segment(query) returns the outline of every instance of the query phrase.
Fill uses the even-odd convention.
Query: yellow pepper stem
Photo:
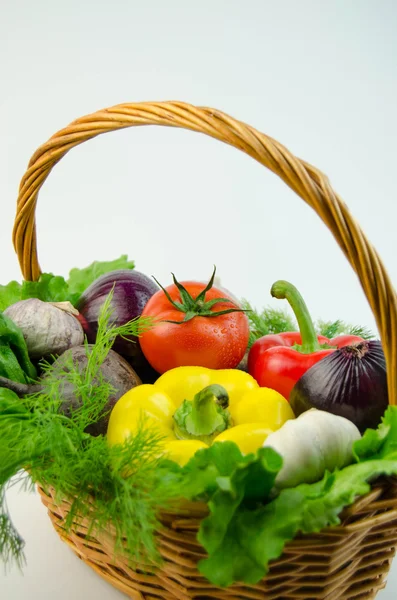
[[[174,431],[177,438],[182,439],[195,439],[210,443],[220,433],[230,426],[230,415],[227,409],[229,401],[227,391],[220,385],[214,384],[206,387],[197,394],[192,401],[184,400],[174,415]]]

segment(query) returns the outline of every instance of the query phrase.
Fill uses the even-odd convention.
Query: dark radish
[[[381,343],[375,340],[364,341],[337,349],[310,368],[297,382],[292,390],[289,399],[292,409],[297,417],[309,409],[314,408],[347,418],[355,424],[362,433],[368,428],[377,428],[388,405],[388,397],[385,359]]]
[[[104,381],[109,383],[114,389],[114,393],[110,395],[103,411],[106,414],[98,421],[88,427],[86,431],[94,435],[106,434],[109,415],[111,410],[119,398],[131,389],[141,384],[141,380],[129,364],[122,357],[110,349],[100,368],[102,377]],[[88,362],[87,352],[85,346],[78,346],[70,349],[60,357],[53,366],[52,373],[52,377],[55,375],[58,368],[61,373],[72,356],[74,364],[80,372],[84,372]],[[79,399],[75,396],[75,388],[72,383],[66,381],[62,389],[62,397],[64,400],[61,407],[62,412],[67,416],[70,416],[71,412],[79,407],[80,403]],[[98,382],[95,378],[92,383],[93,387]],[[89,352],[91,347],[88,346]]]
[[[86,431],[95,436],[106,433],[109,413],[119,398],[131,389],[141,384],[141,380],[126,360],[110,349],[100,368],[103,381],[109,383],[114,389],[103,409],[103,416],[95,423],[88,426]],[[68,363],[72,359],[79,372],[83,373],[87,366],[88,360],[86,346],[75,346],[64,353],[54,362],[51,368],[51,382],[58,371],[61,378],[66,379],[61,387],[61,412],[70,418],[73,411],[81,407],[81,401],[76,393],[76,389],[72,382],[64,375],[68,368]],[[20,384],[5,378],[0,377],[0,386],[10,389],[21,397],[33,393],[46,393],[46,378],[45,376],[36,384],[30,385]],[[93,346],[88,345],[88,354]],[[91,383],[95,387],[96,379]]]

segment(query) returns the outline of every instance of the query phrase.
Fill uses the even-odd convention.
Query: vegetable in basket
[[[21,397],[33,394],[50,394],[50,389],[53,384],[54,375],[59,377],[62,384],[59,389],[59,411],[69,418],[82,406],[81,379],[86,377],[91,367],[90,362],[95,360],[95,347],[89,344],[71,348],[62,354],[52,365],[50,378],[46,376],[46,370],[41,378],[34,384],[21,383],[0,376],[0,388],[7,388]],[[107,427],[109,413],[119,398],[128,391],[141,384],[141,380],[131,366],[117,353],[109,349],[98,370],[98,375],[86,385],[88,393],[95,397],[95,388],[100,384],[108,386],[108,397],[107,402],[97,420],[87,428],[87,432],[96,435],[105,434]],[[80,373],[81,377],[75,377],[75,369]]]
[[[380,341],[370,340],[343,347],[337,350],[309,369],[299,380],[291,391],[290,402],[294,411],[297,416],[311,408],[317,408],[346,418],[353,422],[361,432],[378,426],[388,405],[388,394],[385,356]]]
[[[21,331],[7,315],[0,313],[0,376],[4,377],[23,384],[35,379],[37,375],[36,369],[30,360],[25,340]]]
[[[312,483],[320,480],[327,471],[331,472],[344,467],[353,462],[353,443],[361,437],[359,430],[350,420],[319,410],[311,409],[292,421],[288,421],[279,429],[267,437],[263,446],[272,448],[279,453],[283,460],[282,468],[277,475],[274,486],[278,489],[293,487],[302,483]]]
[[[148,361],[159,374],[176,367],[194,365],[220,369],[227,369],[237,367],[244,355],[248,344],[249,334],[249,325],[247,316],[231,295],[226,294],[224,290],[214,287],[215,268],[208,285],[195,281],[179,283],[173,274],[174,284],[160,290],[150,298],[142,313],[143,316],[152,316],[155,320],[155,326],[142,334],[140,341],[140,345]]]
[[[110,348],[106,356],[101,362],[97,377],[91,380],[90,385],[92,390],[90,394],[95,394],[95,387],[100,384],[108,384],[109,392],[107,402],[103,409],[94,422],[87,427],[86,431],[92,435],[100,435],[106,433],[110,412],[117,401],[127,390],[132,389],[141,384],[141,380],[131,366],[118,354]],[[82,400],[75,382],[65,377],[65,371],[67,372],[72,362],[75,368],[84,375],[90,368],[90,359],[96,361],[95,347],[91,345],[73,347],[58,358],[52,370],[52,377],[58,375],[64,378],[64,384],[60,387],[61,400],[60,411],[70,418],[82,405]],[[46,380],[44,376],[43,384],[44,392],[46,387]]]
[[[81,269],[75,268],[71,269],[68,280],[61,276],[50,273],[42,273],[37,281],[32,281],[24,280],[21,284],[16,281],[12,281],[6,285],[0,285],[0,311],[4,310],[8,307],[22,300],[33,298],[37,298],[45,302],[64,302],[69,301],[74,307],[83,292],[97,279],[102,275],[111,271],[134,268],[134,262],[128,259],[127,255],[122,255],[121,257],[111,261],[95,261],[88,266]]]
[[[288,399],[295,384],[307,370],[333,352],[337,348],[356,342],[363,341],[360,337],[353,335],[341,335],[331,339],[316,334],[308,309],[300,293],[291,283],[280,280],[273,284],[271,291],[272,296],[281,299],[287,299],[295,314],[300,331],[266,335],[254,342],[250,350],[248,360],[248,371],[256,379],[260,386],[269,387],[276,390]]]
[[[6,309],[4,313],[21,329],[25,340],[30,358],[37,360],[54,355],[60,355],[71,347],[81,345],[85,339],[83,329],[77,318],[79,312],[68,302],[56,303],[44,302],[35,298],[18,301]]]
[[[57,393],[57,410],[66,416],[76,418],[82,406],[87,404],[92,405],[93,409],[86,431],[96,436],[106,432],[109,414],[116,401],[127,391],[141,383],[140,379],[128,362],[111,349],[114,341],[118,336],[139,336],[142,331],[151,326],[151,320],[142,318],[130,321],[120,326],[111,322],[112,311],[111,306],[113,292],[112,290],[102,305],[98,323],[98,335],[100,339],[100,343],[92,345],[87,344],[71,348],[65,352],[51,365],[43,364],[44,374],[34,385],[28,385],[0,376],[0,387],[6,387],[21,396],[28,396],[32,394],[40,394],[44,397],[50,397],[56,387]],[[99,410],[95,410],[97,389],[103,398],[106,389],[106,401]]]
[[[120,326],[140,316],[148,300],[158,291],[158,286],[148,277],[144,274],[135,270],[120,269],[105,274],[98,278],[84,291],[76,305],[80,313],[79,317],[89,342],[94,343],[96,338],[98,326],[98,320],[102,305],[109,293],[113,290],[113,297],[111,305],[112,313],[112,322]],[[137,368],[145,366],[138,338],[134,337],[128,338],[119,337],[114,344],[114,350],[129,360],[133,366]]]
[[[229,405],[229,396],[226,388],[217,383],[217,371],[203,371],[202,375],[208,377],[209,384],[195,393],[192,400],[186,399],[193,386],[190,368],[179,367],[166,374],[169,381],[171,376],[179,380],[179,389],[183,389],[184,381],[183,376],[187,374],[185,394],[175,398],[162,389],[160,380],[154,385],[142,385],[126,393],[116,404],[110,416],[107,436],[110,445],[123,444],[130,436],[135,434],[145,418],[144,426],[153,429],[164,437],[165,451],[178,460],[178,453],[183,456],[183,463],[187,461],[197,448],[197,440],[206,446],[216,441],[234,441],[244,453],[256,452],[268,435],[289,419],[293,419],[294,415],[287,401],[275,391],[257,387],[240,396]],[[236,399],[235,372],[230,369],[231,387]],[[238,370],[240,380],[246,379],[248,386],[251,387],[250,375]],[[227,382],[227,371],[223,371],[220,378]],[[199,382],[199,372],[195,372],[196,382]],[[178,447],[177,440],[181,442]],[[170,441],[174,442],[169,446]]]
[[[205,387],[214,383],[221,385],[227,390],[230,407],[238,401],[248,392],[259,388],[258,384],[252,376],[242,371],[234,369],[209,369],[205,367],[191,366],[182,366],[170,370],[166,372],[157,379],[154,385],[169,395],[177,408],[186,398],[191,398]]]

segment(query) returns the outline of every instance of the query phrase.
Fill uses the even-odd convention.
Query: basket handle
[[[76,120],[53,136],[37,150],[30,160],[27,170],[21,181],[13,233],[13,241],[24,279],[36,281],[41,273],[37,255],[35,213],[38,192],[55,164],[72,148],[103,133],[139,125],[157,125],[179,127],[206,134],[241,150],[275,173],[310,206],[314,209],[333,234],[336,240],[358,277],[376,320],[385,353],[387,365],[389,404],[397,404],[397,296],[385,268],[376,252],[348,210],[345,204],[332,189],[327,177],[309,164],[295,157],[283,146],[271,138],[249,126],[215,109],[195,106],[179,102],[145,102],[118,105],[89,115]]]

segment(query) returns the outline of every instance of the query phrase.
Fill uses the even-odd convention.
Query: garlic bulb
[[[280,454],[283,459],[283,465],[275,480],[275,487],[279,489],[296,486],[301,483],[310,483],[318,481],[323,477],[326,471],[332,471],[337,468],[342,468],[353,462],[353,443],[361,437],[359,430],[352,422],[343,417],[315,409],[311,409],[301,415],[296,419],[289,420],[279,429],[268,436],[263,446],[271,447]]]
[[[26,342],[30,359],[39,359],[53,355],[59,355],[70,348],[82,344],[84,340],[84,333],[81,324],[74,315],[76,311],[70,304],[69,308],[65,302],[58,306],[34,298],[20,301],[7,308],[4,312],[21,330]]]

